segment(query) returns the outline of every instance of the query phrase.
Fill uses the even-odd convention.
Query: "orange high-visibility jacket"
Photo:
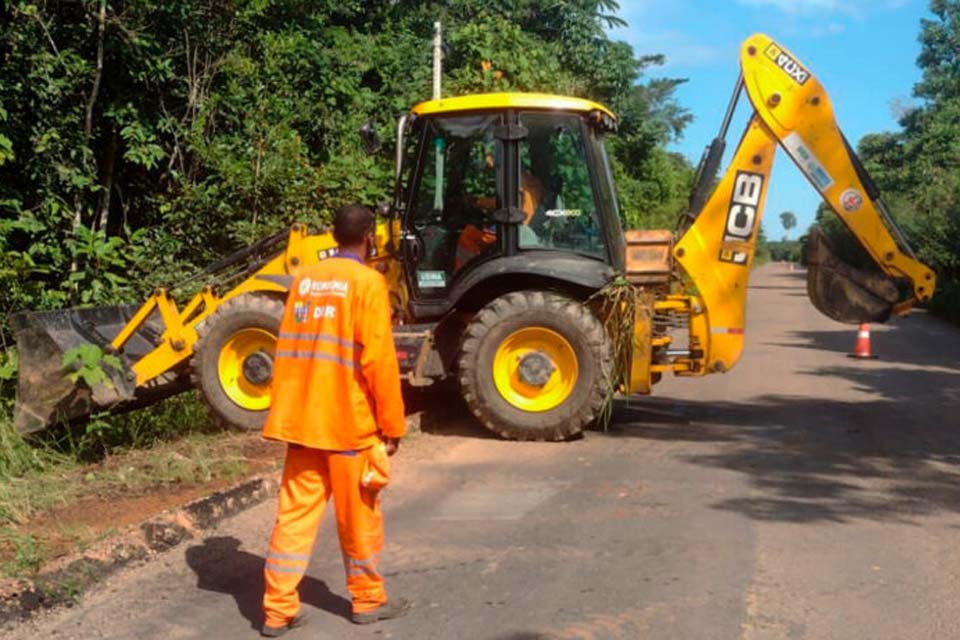
[[[310,448],[341,451],[365,449],[377,443],[381,437],[400,438],[406,433],[399,369],[391,328],[391,311],[387,285],[383,276],[352,257],[334,257],[303,269],[293,282],[281,324],[275,355],[271,407],[263,432],[264,437],[302,445]]]
[[[468,224],[462,231],[458,239],[455,256],[455,270],[461,269],[465,264],[478,255],[484,250],[492,245],[496,240],[496,233],[488,229],[482,229],[472,224]]]

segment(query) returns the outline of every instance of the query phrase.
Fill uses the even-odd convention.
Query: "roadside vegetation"
[[[626,43],[610,41],[605,29],[620,22],[614,0],[390,2],[261,2],[211,3],[198,0],[54,3],[21,1],[9,4],[9,24],[0,37],[0,189],[0,326],[5,350],[12,347],[7,315],[20,310],[140,301],[157,286],[172,287],[224,255],[300,220],[317,229],[338,205],[355,201],[372,204],[389,200],[392,189],[392,144],[396,117],[430,95],[432,22],[442,20],[445,30],[445,94],[454,95],[472,91],[539,90],[585,96],[608,104],[621,115],[621,131],[611,142],[625,216],[632,226],[671,226],[686,197],[692,171],[685,159],[664,150],[690,120],[672,95],[679,80],[643,80],[643,72],[663,62],[660,56],[637,57]],[[372,120],[386,144],[383,153],[369,158],[359,144],[358,128]]]
[[[280,450],[260,440],[257,434],[225,433],[211,425],[195,396],[189,394],[164,401],[151,410],[108,418],[96,418],[76,429],[54,429],[29,443],[14,429],[8,406],[0,421],[0,576],[22,576],[37,570],[45,561],[90,543],[112,532],[118,524],[132,524],[154,513],[197,496],[195,488],[207,492],[255,472],[275,468]]]

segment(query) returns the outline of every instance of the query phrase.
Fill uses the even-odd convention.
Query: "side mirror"
[[[363,146],[368,155],[372,155],[380,151],[382,147],[382,143],[372,123],[368,121],[360,128],[360,135]]]

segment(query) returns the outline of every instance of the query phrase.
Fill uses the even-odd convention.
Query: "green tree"
[[[783,227],[785,235],[785,240],[788,238],[790,230],[796,227],[797,223],[796,215],[792,212],[788,211],[783,211],[780,215],[781,226]]]
[[[691,170],[683,159],[664,150],[666,143],[680,135],[691,116],[673,99],[678,80],[645,80],[644,73],[663,61],[659,56],[637,57],[629,45],[609,39],[608,28],[622,23],[613,0],[390,0],[304,3],[293,0],[212,3],[195,0],[80,0],[69,4],[18,0],[6,4],[9,19],[0,37],[0,333],[10,311],[137,300],[154,286],[174,284],[227,253],[300,219],[319,227],[336,207],[348,201],[374,202],[390,198],[393,171],[389,152],[370,158],[359,147],[356,131],[365,120],[374,120],[389,147],[396,117],[430,94],[432,22],[442,19],[446,38],[444,90],[447,95],[472,91],[525,90],[574,94],[604,102],[621,114],[621,132],[609,141],[624,214],[631,226],[670,226],[686,199]]]

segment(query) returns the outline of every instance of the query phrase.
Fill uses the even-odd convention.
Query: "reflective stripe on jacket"
[[[377,443],[381,437],[402,437],[405,432],[404,406],[401,394],[399,369],[391,329],[391,312],[387,285],[382,275],[352,259],[334,257],[303,269],[293,282],[280,328],[274,362],[271,408],[264,427],[264,437],[302,445],[310,448],[341,451],[364,449]]]

